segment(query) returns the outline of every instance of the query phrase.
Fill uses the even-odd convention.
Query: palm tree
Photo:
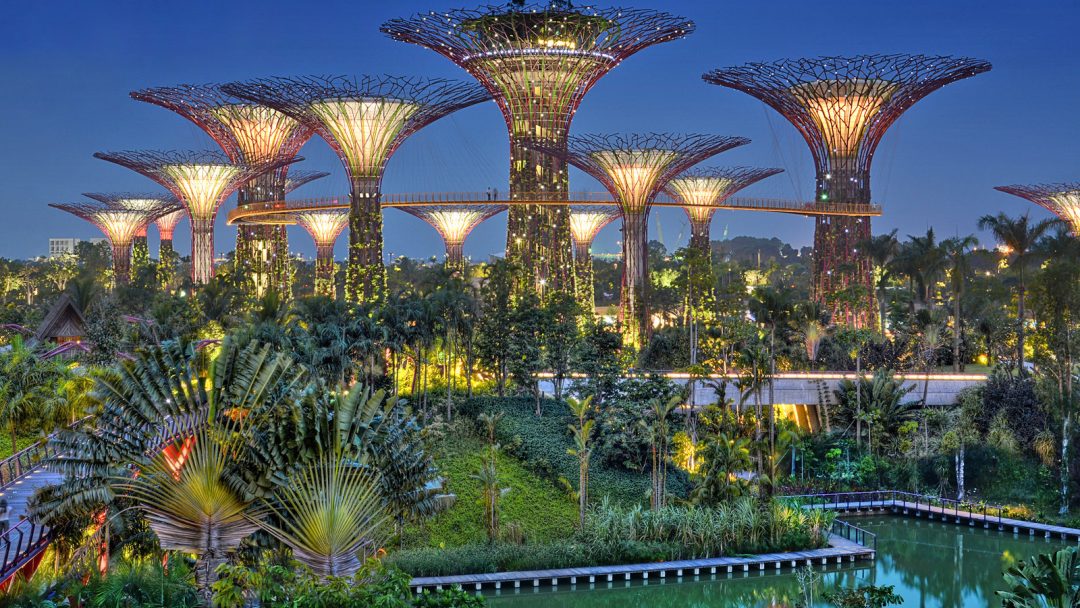
[[[20,426],[28,420],[47,420],[51,418],[50,410],[57,400],[57,396],[62,373],[55,363],[42,360],[24,345],[20,337],[16,337],[13,341],[11,350],[0,358],[0,424],[6,425],[10,434],[11,448],[11,455],[16,454]]]
[[[665,401],[661,399],[653,399],[652,404],[652,415],[648,421],[640,421],[646,434],[649,446],[651,466],[651,507],[657,511],[666,505],[666,499],[667,462],[669,457],[670,424],[671,413],[678,407],[681,401],[681,397],[677,395]]]
[[[1075,547],[1069,547],[1052,554],[1041,554],[1031,557],[1017,565],[1009,568],[1003,577],[1010,590],[995,592],[1002,598],[1003,608],[1070,608],[1080,605],[1080,551]]]
[[[1053,227],[1060,224],[1060,220],[1049,219],[1031,223],[1027,214],[1013,219],[1002,212],[997,215],[983,215],[978,222],[979,229],[989,229],[1000,244],[1006,248],[1009,268],[1018,274],[1017,299],[1017,359],[1021,376],[1027,373],[1024,364],[1025,330],[1025,323],[1026,270],[1033,260],[1036,246],[1039,240]]]
[[[701,479],[692,492],[691,499],[697,504],[714,504],[726,502],[745,495],[749,490],[749,483],[743,475],[749,471],[752,465],[750,442],[748,438],[721,433],[704,443],[702,454]]]
[[[885,289],[892,263],[899,252],[900,247],[896,236],[897,232],[894,228],[892,232],[872,237],[859,246],[871,260],[876,270],[876,280],[875,284],[879,308],[879,328],[883,333],[886,328],[886,314]]]
[[[768,328],[769,334],[769,443],[771,448],[775,437],[774,394],[774,386],[773,379],[776,374],[776,349],[775,342],[777,329],[787,324],[790,320],[792,309],[792,302],[787,292],[769,288],[756,290],[755,297],[749,301],[750,312],[758,322],[763,324]]]
[[[941,246],[945,253],[949,264],[949,275],[953,298],[953,370],[957,372],[961,371],[960,349],[962,332],[961,301],[964,285],[971,272],[969,254],[971,249],[978,245],[978,239],[973,235],[944,240]]]

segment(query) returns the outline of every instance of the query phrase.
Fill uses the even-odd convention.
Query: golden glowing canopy
[[[651,198],[662,184],[658,183],[671,164],[680,158],[680,154],[674,150],[658,149],[626,149],[624,150],[605,150],[594,152],[590,155],[597,165],[604,170],[611,182],[611,186],[623,209],[628,212],[644,212]]]
[[[570,209],[570,225],[571,235],[575,243],[582,245],[590,244],[601,229],[619,217],[620,213],[618,206],[596,206],[575,206]]]
[[[183,209],[178,210],[158,217],[155,221],[162,239],[167,240],[171,240],[176,226],[183,218],[187,216],[187,211]]]
[[[1075,190],[1071,191],[1063,192],[1048,197],[1052,204],[1047,206],[1047,208],[1068,223],[1074,235],[1080,236],[1080,190]]]
[[[243,157],[238,159],[250,164],[268,163],[276,160],[299,126],[297,121],[283,113],[265,106],[247,103],[225,104],[211,109],[209,113],[228,129]]]
[[[791,89],[792,94],[807,111],[821,134],[827,148],[834,155],[840,157],[851,157],[858,153],[867,129],[884,105],[898,89],[898,85],[888,81],[873,79],[853,79],[849,80],[819,80],[797,85]]]
[[[309,105],[310,110],[332,135],[353,177],[378,175],[402,131],[408,124],[411,117],[423,108],[421,104],[390,98],[373,98],[359,99],[332,99],[316,101]]]
[[[193,219],[212,219],[220,205],[235,187],[242,171],[240,167],[227,164],[168,164],[160,166],[160,172],[170,180],[178,197],[185,206]]]
[[[310,234],[317,245],[326,246],[332,246],[348,224],[349,216],[349,209],[340,210],[327,210],[309,211],[296,214],[296,222]]]

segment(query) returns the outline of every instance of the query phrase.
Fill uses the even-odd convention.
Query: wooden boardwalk
[[[859,560],[874,560],[875,550],[834,534],[830,536],[829,547],[815,550],[766,554],[743,557],[729,557],[607,566],[506,572],[413,578],[410,584],[418,592],[427,589],[437,590],[455,587],[479,591],[485,588],[499,590],[505,586],[515,588],[525,586],[538,587],[543,584],[556,587],[561,583],[578,584],[622,581],[676,578],[709,574],[778,570],[803,566],[837,564]]]
[[[808,508],[825,508],[845,513],[873,511],[886,511],[896,514],[917,517],[924,517],[973,526],[981,524],[985,529],[996,529],[1000,531],[1010,531],[1015,534],[1026,533],[1031,536],[1080,541],[1080,529],[1059,526],[1009,518],[997,514],[973,512],[956,507],[934,505],[923,502],[895,499],[829,502],[804,505]]]

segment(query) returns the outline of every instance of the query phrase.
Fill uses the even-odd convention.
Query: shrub
[[[544,405],[542,417],[535,417],[533,400],[526,398],[475,398],[465,403],[461,411],[472,417],[484,412],[500,412],[504,414],[497,427],[497,438],[505,451],[518,457],[533,471],[549,479],[556,487],[565,488],[568,484],[567,480],[578,479],[578,460],[567,453],[570,443],[568,427],[572,420],[569,410],[561,404],[550,402]],[[615,503],[623,505],[641,504],[648,499],[649,476],[611,465],[602,445],[598,445],[591,461],[590,470],[590,495],[598,499],[608,497]],[[668,493],[674,497],[687,497],[691,485],[685,472],[672,468],[668,476]]]

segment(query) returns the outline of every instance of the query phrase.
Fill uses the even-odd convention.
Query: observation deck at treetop
[[[416,192],[412,193],[387,194],[381,195],[381,206],[385,208],[441,205],[487,205],[495,203],[509,205],[612,205],[616,202],[608,192],[571,192],[567,199],[556,199],[556,193],[517,193],[512,199],[505,193],[492,194],[485,192]],[[812,216],[876,217],[882,214],[882,206],[875,204],[861,204],[799,201],[780,199],[748,197],[731,197],[719,204],[708,206],[714,209],[756,211]],[[266,224],[289,225],[296,223],[293,215],[300,212],[349,208],[349,195],[330,197],[254,203],[238,206],[227,214],[227,224]],[[666,194],[656,196],[652,205],[656,207],[683,207],[685,203]]]

